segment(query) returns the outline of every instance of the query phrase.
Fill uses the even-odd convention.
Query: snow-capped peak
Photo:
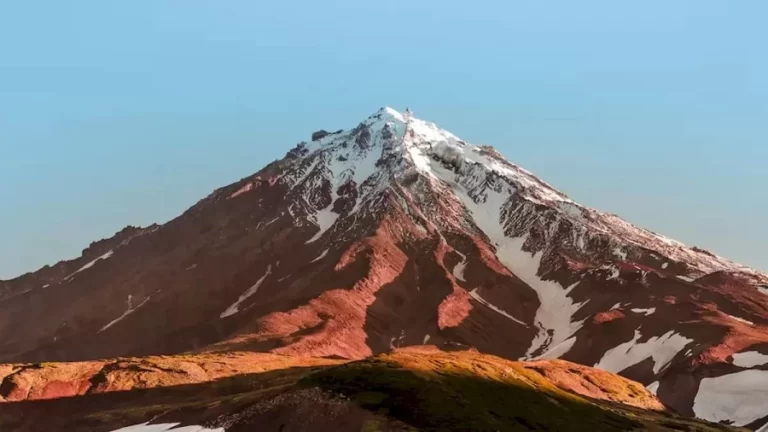
[[[446,166],[451,167],[461,175],[474,170],[474,175],[486,175],[492,172],[514,183],[513,187],[524,195],[537,202],[561,202],[575,204],[566,196],[541,180],[530,172],[508,161],[492,147],[470,144],[434,123],[417,118],[410,110],[402,113],[390,107],[383,107],[350,132],[368,133],[375,138],[376,133],[386,130],[385,137],[390,137],[390,142],[380,148],[374,138],[374,146],[382,150],[382,158],[390,155],[404,159],[406,165],[414,167],[423,174],[435,179],[444,180]],[[342,142],[350,137],[340,133],[338,138],[328,142]],[[361,126],[365,126],[369,131],[361,132]]]
[[[401,113],[392,107],[386,106],[381,108],[375,113],[368,118],[374,118],[385,121],[393,121],[406,122],[406,113]]]
[[[582,252],[595,237],[602,237],[598,244],[608,244],[610,250],[619,251],[617,257],[623,260],[632,259],[632,249],[643,248],[654,250],[662,257],[687,264],[692,278],[720,270],[754,271],[717,256],[692,248],[631,224],[615,216],[582,206],[522,167],[508,161],[494,147],[473,145],[433,123],[418,118],[409,110],[403,113],[390,107],[383,107],[353,128],[332,133],[321,131],[311,143],[304,143],[294,152],[301,156],[281,178],[293,188],[302,185],[303,203],[309,203],[309,213],[317,213],[317,225],[325,232],[338,216],[332,209],[340,187],[352,183],[357,190],[353,214],[380,192],[416,174],[433,186],[427,188],[454,194],[466,209],[494,200],[493,209],[488,215],[496,222],[502,218],[508,234],[524,235],[532,228],[544,232],[543,243],[566,242]],[[330,182],[331,201],[314,199],[312,191],[321,187],[324,182]]]

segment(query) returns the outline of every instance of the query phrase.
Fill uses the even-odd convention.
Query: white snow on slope
[[[324,138],[320,144],[313,144],[314,151],[310,157],[324,162],[312,168],[317,171],[312,178],[314,187],[308,187],[303,198],[307,201],[324,179],[330,182],[331,202],[326,208],[316,210],[314,215],[308,216],[318,227],[318,231],[306,244],[315,242],[332,227],[340,215],[332,211],[334,203],[338,197],[337,192],[340,186],[350,181],[357,187],[359,194],[354,207],[349,214],[355,214],[364,202],[371,191],[361,186],[371,177],[377,175],[377,163],[382,156],[382,151],[384,144],[383,130],[387,125],[387,121],[383,120],[368,119],[364,123],[370,136],[366,144],[359,144],[354,142],[356,134],[352,131],[335,135],[328,140]],[[390,132],[398,128],[390,124]]]
[[[618,373],[648,358],[652,358],[654,362],[653,370],[656,374],[661,370],[682,350],[693,340],[676,333],[672,330],[659,337],[652,337],[645,342],[637,343],[642,337],[640,330],[636,329],[633,339],[605,352],[603,358],[593,366],[612,372]]]
[[[439,162],[429,159],[429,166],[433,175],[451,187],[469,211],[477,227],[486,234],[496,249],[496,255],[501,263],[536,292],[541,304],[537,312],[535,321],[540,330],[526,354],[529,358],[548,347],[553,347],[565,341],[583,325],[583,321],[572,322],[572,315],[584,305],[575,303],[567,295],[577,284],[565,288],[557,282],[542,280],[537,274],[543,254],[542,250],[533,255],[521,249],[527,238],[510,238],[505,236],[501,221],[501,212],[505,203],[515,191],[511,186],[505,185],[500,192],[487,187],[484,191],[484,196],[476,202],[467,193],[464,187],[456,183],[453,178],[454,173],[441,166]]]
[[[457,264],[454,268],[452,272],[455,278],[465,283],[464,274],[467,264],[467,256],[462,253],[454,249],[454,250],[463,260]]]
[[[468,166],[477,166],[486,173],[494,172],[499,175],[513,180],[525,189],[527,199],[536,202],[570,203],[581,208],[563,194],[537,178],[527,170],[506,161],[503,162],[487,154],[479,147],[465,143],[451,133],[439,128],[435,124],[416,119],[412,119],[408,124],[408,131],[403,142],[411,159],[418,170],[434,179],[447,180],[445,175],[441,175],[440,171],[445,171],[441,164],[452,165],[461,172]],[[433,157],[442,162],[436,162]]]
[[[477,292],[477,288],[475,288],[470,292],[470,296],[477,301],[496,312],[524,326],[528,327],[528,325],[499,308],[482,298]]]
[[[766,389],[768,389],[768,371],[753,370],[744,371],[712,378],[705,378],[701,381],[698,392],[694,401],[693,411],[697,417],[714,422],[729,420],[734,422],[736,426],[743,426],[763,417],[768,413],[768,397],[766,397]]]
[[[622,259],[631,254],[633,248],[640,247],[655,250],[664,260],[662,266],[666,268],[671,260],[687,263],[692,269],[690,277],[682,276],[686,280],[719,270],[735,270],[757,275],[768,282],[768,276],[720,257],[689,248],[683,244],[656,233],[635,226],[616,216],[581,206],[525,169],[506,160],[492,148],[472,145],[432,123],[415,118],[410,114],[403,114],[386,106],[362,122],[370,130],[371,138],[367,145],[356,145],[356,129],[333,134],[308,144],[306,155],[299,159],[286,181],[293,186],[303,181],[305,173],[315,170],[308,159],[318,160],[318,152],[331,152],[333,157],[323,159],[325,165],[318,168],[332,171],[331,181],[336,189],[342,180],[354,176],[361,193],[350,215],[354,214],[372,193],[388,187],[393,172],[386,172],[387,167],[404,167],[397,164],[375,165],[384,154],[403,158],[429,179],[449,183],[462,183],[458,179],[482,182],[491,173],[505,178],[513,189],[517,188],[526,201],[547,206],[575,224],[574,245],[579,248],[586,248],[588,234],[603,235],[614,239],[610,250]],[[362,189],[359,182],[371,176],[379,176],[379,181]]]
[[[606,278],[606,280],[614,280],[619,279],[621,272],[620,274],[620,269],[619,267],[614,265],[609,265],[611,266],[607,266],[607,269],[611,270],[611,274],[609,274]]]
[[[132,306],[132,295],[128,295],[127,303],[128,307],[126,311],[119,317],[110,322],[104,326],[99,330],[99,333],[104,331],[108,329],[126,317],[145,304],[150,298],[149,296],[140,303],[140,304],[135,307]]]
[[[374,149],[367,152],[361,157],[355,161],[355,167],[352,179],[357,185],[361,185],[366,180],[376,172],[376,163],[381,156],[380,149]],[[372,128],[371,134],[375,134],[378,132]]]
[[[539,350],[557,346],[566,340],[582,327],[584,321],[573,321],[573,316],[585,303],[575,303],[568,295],[576,286],[578,282],[566,288],[554,281],[543,280],[537,274],[543,254],[542,250],[533,255],[521,249],[527,238],[507,239],[496,252],[501,263],[511,270],[516,276],[536,291],[541,304],[536,314],[535,321],[539,328],[539,332],[527,352],[527,356],[533,356]]]
[[[640,308],[635,308],[631,309],[632,312],[637,313],[642,313],[646,315],[647,316],[652,314],[655,313],[656,309],[657,308],[653,307],[651,308],[646,308],[648,309]]]
[[[732,364],[742,367],[749,368],[766,364],[768,364],[768,355],[760,353],[756,351],[749,351],[745,352],[736,353],[732,355],[733,359]]]
[[[305,243],[307,244],[312,243],[320,238],[324,233],[330,229],[338,218],[340,215],[332,211],[333,203],[326,208],[318,211],[315,216],[315,221],[319,229],[317,233],[309,240]]]
[[[180,423],[171,423],[153,424],[143,423],[114,430],[113,432],[167,432],[165,431],[174,432],[225,432],[225,428],[216,428],[212,429],[199,426],[187,426],[176,428]]]
[[[574,336],[552,348],[542,355],[536,358],[536,360],[553,359],[558,359],[569,352],[574,345],[577,339]]]
[[[563,342],[576,332],[583,325],[583,321],[572,321],[572,317],[583,305],[574,302],[567,294],[578,284],[576,283],[566,288],[556,282],[543,280],[537,275],[543,254],[542,250],[532,255],[522,249],[527,238],[510,238],[505,236],[501,222],[501,210],[510,195],[487,189],[485,202],[475,203],[458,184],[448,183],[452,185],[457,196],[461,198],[464,204],[470,212],[476,225],[485,233],[496,247],[496,255],[501,263],[536,292],[541,304],[536,314],[535,321],[540,330],[527,352],[526,356],[531,357],[536,355],[538,351],[555,346]]]
[[[423,342],[423,344],[427,344],[427,343],[430,339],[430,335],[428,334],[427,333],[424,337]]]
[[[325,249],[321,254],[311,261],[313,263],[318,261],[322,259],[328,254],[329,250],[330,249]]]
[[[317,159],[312,160],[309,166],[308,166],[302,171],[300,170],[291,174],[296,174],[296,176],[290,179],[288,179],[292,188],[300,184],[312,173],[319,161],[319,159],[315,158]]]
[[[618,257],[622,260],[627,260],[627,253],[620,248],[618,247],[617,247],[613,249],[613,254]]]
[[[113,250],[111,250],[106,253],[98,257],[85,265],[76,271],[64,278],[64,280],[70,279],[75,275],[94,266],[98,261],[103,260],[110,258],[113,254]]]
[[[648,391],[655,395],[657,395],[658,390],[660,386],[660,382],[659,381],[655,381],[646,387]]]
[[[758,290],[763,294],[768,295],[768,287],[757,287]]]
[[[269,264],[266,273],[252,286],[241,295],[237,301],[228,307],[225,311],[221,313],[220,318],[224,318],[233,315],[239,311],[239,307],[241,303],[254,294],[255,294],[260,286],[269,275],[271,272],[272,266]]]

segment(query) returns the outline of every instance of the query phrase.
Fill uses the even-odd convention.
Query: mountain
[[[405,432],[443,430],[502,431],[618,431],[639,430],[716,432],[734,429],[684,418],[668,413],[654,395],[639,384],[606,372],[559,360],[515,362],[471,351],[442,352],[435,347],[411,347],[359,361],[336,360],[244,352],[115,359],[108,361],[18,366],[23,369],[10,379],[19,384],[9,395],[11,401],[0,405],[0,427],[4,430],[22,431],[155,432],[170,430],[177,432],[314,431],[398,431]]]
[[[756,429],[768,422],[768,400],[760,396],[768,386],[768,276],[715,255],[637,227],[616,216],[579,205],[530,172],[510,162],[492,147],[472,145],[435,125],[385,107],[349,130],[319,131],[258,173],[215,191],[168,224],[143,228],[128,227],[112,238],[93,243],[81,256],[0,284],[0,362],[82,361],[113,357],[187,353],[216,353],[246,350],[296,356],[361,359],[400,347],[430,344],[464,346],[512,360],[562,359],[619,373],[648,386],[665,405],[682,414]]]

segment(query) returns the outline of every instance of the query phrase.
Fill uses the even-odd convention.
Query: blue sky
[[[639,225],[762,269],[768,269],[768,64],[766,53],[768,4],[763,1],[494,1],[279,1],[28,1],[0,4],[0,278],[8,278],[75,255],[93,240],[108,237],[125,225],[168,221],[214,189],[254,172],[318,129],[350,128],[381,106],[411,107],[418,117],[431,120],[471,142],[494,145],[511,160],[533,171],[581,203],[618,214]]]

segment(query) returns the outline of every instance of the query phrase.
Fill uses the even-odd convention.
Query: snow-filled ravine
[[[408,125],[415,133],[406,135],[404,142],[416,167],[428,177],[448,185],[469,211],[477,227],[483,231],[495,247],[498,260],[537,293],[540,303],[535,319],[538,332],[526,354],[527,358],[535,357],[548,349],[562,344],[583,325],[583,321],[575,321],[572,316],[586,303],[576,303],[568,295],[577,284],[565,287],[557,282],[544,280],[538,276],[543,250],[533,254],[523,250],[527,237],[510,238],[506,236],[502,224],[502,212],[510,197],[518,191],[506,184],[498,191],[488,187],[484,188],[477,199],[470,197],[467,189],[457,179],[457,174],[445,167],[445,162],[456,166],[466,163],[480,171],[493,170],[514,178],[518,183],[529,185],[536,194],[528,199],[543,199],[561,202],[571,202],[564,195],[535,180],[531,174],[522,169],[514,170],[478,152],[477,147],[459,144],[458,138],[438,128],[433,124],[413,119]],[[512,317],[505,312],[505,316]]]
[[[477,287],[470,292],[470,296],[477,301],[490,309],[503,316],[513,321],[526,327],[528,326],[526,323],[516,318],[505,311],[492,304],[480,296],[477,292]]]
[[[133,299],[132,295],[128,295],[127,302],[127,309],[123,313],[123,314],[108,323],[99,330],[99,333],[104,331],[108,329],[122,320],[149,301],[150,297],[145,298],[142,302],[135,306],[133,304]]]
[[[575,303],[568,295],[577,284],[565,287],[554,281],[543,280],[538,274],[543,252],[532,254],[522,250],[527,238],[510,238],[505,236],[501,222],[501,209],[509,195],[487,189],[485,202],[475,203],[459,185],[454,184],[455,191],[470,212],[476,225],[486,234],[496,247],[496,255],[500,262],[537,293],[540,303],[535,318],[535,324],[539,330],[526,354],[527,357],[533,357],[545,350],[559,345],[576,332],[582,325],[583,321],[575,321],[572,317],[585,303]]]
[[[238,300],[228,307],[225,311],[221,313],[220,318],[225,318],[232,315],[236,314],[239,310],[240,305],[247,299],[251,296],[256,293],[258,289],[267,277],[271,274],[272,266],[268,265],[266,272],[256,283],[246,290],[238,299]]]

